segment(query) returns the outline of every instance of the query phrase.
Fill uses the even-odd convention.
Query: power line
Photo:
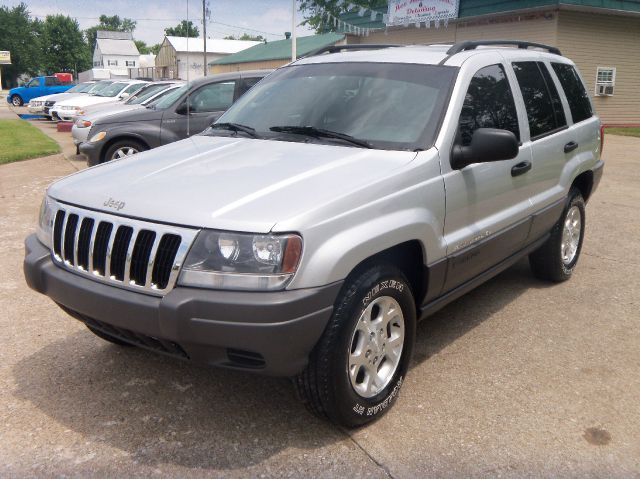
[[[244,31],[254,32],[272,36],[280,37],[283,35],[250,28],[236,25],[229,24],[221,22],[214,21],[210,21],[209,23],[216,24]],[[149,21],[166,22],[171,22],[175,21],[179,22],[185,19],[183,18],[128,18],[137,22]],[[76,16],[72,18],[83,20],[94,20],[99,21],[101,17],[92,17]],[[47,15],[31,15],[34,17],[42,19],[46,18]]]

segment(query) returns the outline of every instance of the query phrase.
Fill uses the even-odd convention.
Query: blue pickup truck
[[[71,83],[62,83],[56,76],[40,76],[33,79],[23,86],[11,89],[7,97],[7,102],[11,103],[15,106],[21,106],[25,103],[28,103],[31,99],[46,95],[65,92],[75,85]]]

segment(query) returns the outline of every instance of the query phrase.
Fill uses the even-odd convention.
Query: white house
[[[244,50],[260,43],[255,41],[248,41],[217,39],[208,38],[206,42],[207,52],[207,62],[204,61],[204,39],[183,37],[165,36],[155,62],[157,77],[187,80],[204,76],[204,69],[208,63],[228,55]]]
[[[93,56],[93,65],[94,69],[105,69],[110,71],[113,78],[119,76],[128,77],[128,69],[140,67],[140,54],[133,40],[131,32],[97,31],[96,44]]]

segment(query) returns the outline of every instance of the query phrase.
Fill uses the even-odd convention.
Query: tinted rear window
[[[552,63],[552,66],[566,95],[574,124],[591,117],[593,113],[587,92],[574,67],[568,64]]]
[[[515,62],[513,66],[522,94],[528,118],[531,139],[533,140],[565,126],[566,120],[559,95],[544,64],[539,62]]]

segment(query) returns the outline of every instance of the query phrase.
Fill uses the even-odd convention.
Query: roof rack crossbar
[[[464,41],[454,44],[446,53],[450,56],[464,51],[473,50],[480,46],[490,46],[494,45],[499,46],[514,46],[520,49],[537,48],[546,50],[550,53],[558,55],[561,55],[560,50],[556,47],[538,43],[514,40],[481,40],[477,41]]]
[[[345,51],[375,50],[379,49],[392,48],[401,46],[403,45],[389,44],[348,44],[344,45],[333,45],[320,48],[311,52],[305,55],[300,58],[306,58],[324,54],[337,53]]]

